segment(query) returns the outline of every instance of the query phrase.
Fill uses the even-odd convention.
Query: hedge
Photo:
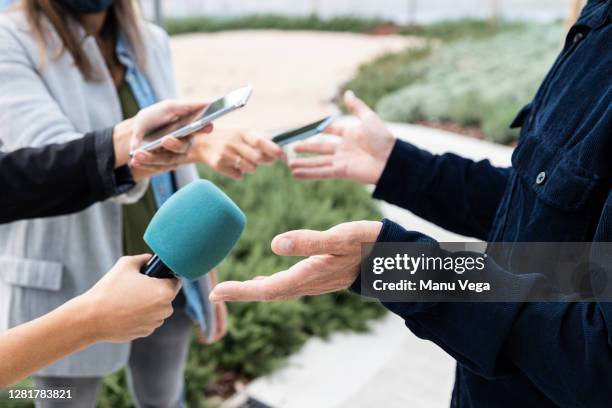
[[[209,346],[192,345],[186,372],[187,393],[190,407],[202,407],[209,406],[205,394],[221,373],[231,372],[235,376],[249,379],[266,374],[283,364],[287,356],[299,350],[306,340],[313,336],[327,337],[334,332],[342,330],[365,331],[372,320],[381,316],[385,311],[376,303],[365,301],[346,292],[336,294],[304,298],[292,301],[263,303],[230,303],[229,333],[220,343]],[[305,182],[292,179],[284,164],[266,166],[239,182],[221,176],[205,168],[201,168],[202,175],[222,188],[247,214],[247,226],[244,234],[234,251],[219,267],[221,279],[245,279],[260,275],[265,275],[285,269],[298,259],[276,257],[270,250],[270,242],[275,235],[288,230],[302,228],[325,229],[342,222],[364,219],[379,220],[381,216],[375,204],[363,186],[349,182],[339,181]],[[123,372],[105,379],[100,406],[104,408],[128,407],[130,403]]]

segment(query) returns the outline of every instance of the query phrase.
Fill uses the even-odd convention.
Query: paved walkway
[[[249,384],[244,393],[228,403],[229,408],[248,395],[275,408],[383,408],[439,408],[448,407],[454,376],[454,361],[434,344],[417,338],[404,325],[402,319],[390,314],[386,318],[373,324],[373,330],[367,334],[341,333],[335,335],[327,342],[317,339],[309,340],[301,351],[290,358],[287,367]],[[390,128],[396,136],[435,153],[453,152],[477,160],[488,158],[495,165],[510,166],[510,148],[416,125],[391,124]],[[408,228],[418,230],[442,241],[460,241],[468,239],[442,229],[392,205],[381,203],[381,209],[385,216]]]
[[[244,109],[216,122],[221,125],[240,126],[270,131],[293,127],[319,119],[330,112],[330,102],[340,84],[349,79],[360,64],[386,52],[396,51],[419,42],[419,40],[397,36],[376,37],[358,34],[340,33],[293,32],[268,30],[264,31],[240,31],[209,34],[197,34],[172,37],[171,42],[180,96],[200,100],[209,100],[248,83],[253,85],[254,91],[250,101]]]

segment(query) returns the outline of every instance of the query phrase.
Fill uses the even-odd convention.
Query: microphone
[[[176,192],[159,208],[145,231],[144,240],[155,254],[141,270],[144,275],[159,278],[172,278],[177,276],[192,280],[202,277],[222,261],[231,251],[239,239],[245,227],[246,217],[239,207],[222,191],[212,183],[206,180],[196,180]]]

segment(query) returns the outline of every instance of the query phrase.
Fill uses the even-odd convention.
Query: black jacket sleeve
[[[12,222],[21,219],[54,216],[76,212],[84,209],[94,203],[125,192],[135,185],[128,166],[116,169],[112,133],[112,128],[102,131],[89,133],[80,139],[63,144],[55,144],[37,148],[26,148],[7,153],[0,153],[0,223]]]
[[[397,140],[374,192],[374,197],[402,207],[425,219],[451,231],[483,240],[487,238],[497,210],[503,196],[511,169],[495,167],[487,160],[475,162],[453,154],[434,155],[403,141]]]
[[[492,302],[484,303],[462,302],[383,302],[385,307],[403,318],[407,327],[419,337],[434,342],[468,369],[486,378],[502,376],[513,370],[520,370],[547,396],[561,406],[609,406],[612,380],[612,303],[608,302],[609,293],[601,301],[563,302]],[[523,292],[526,299],[534,281],[542,278],[542,274],[514,275],[498,266],[489,259],[481,276],[483,281],[505,280],[507,284],[513,284],[518,298]],[[436,242],[429,237],[414,231],[408,231],[385,219],[377,242]],[[612,242],[612,193],[611,191],[602,213],[594,242]],[[605,276],[609,276],[612,265],[612,253],[597,256],[606,266]],[[350,289],[355,292],[361,293],[361,280],[359,276]]]

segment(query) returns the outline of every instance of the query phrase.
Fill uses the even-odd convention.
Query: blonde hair
[[[69,52],[72,56],[76,65],[86,79],[97,79],[98,72],[89,59],[81,45],[77,29],[78,22],[76,14],[58,1],[48,0],[21,0],[21,6],[40,48],[41,64],[44,64],[46,57],[46,51],[49,45],[50,37],[44,26],[44,18],[49,22],[61,40],[61,45],[51,58],[58,58],[65,52]],[[136,56],[138,65],[142,68],[146,65],[144,44],[142,30],[142,23],[139,10],[135,0],[115,0],[109,9],[105,29],[111,29],[123,33]]]

